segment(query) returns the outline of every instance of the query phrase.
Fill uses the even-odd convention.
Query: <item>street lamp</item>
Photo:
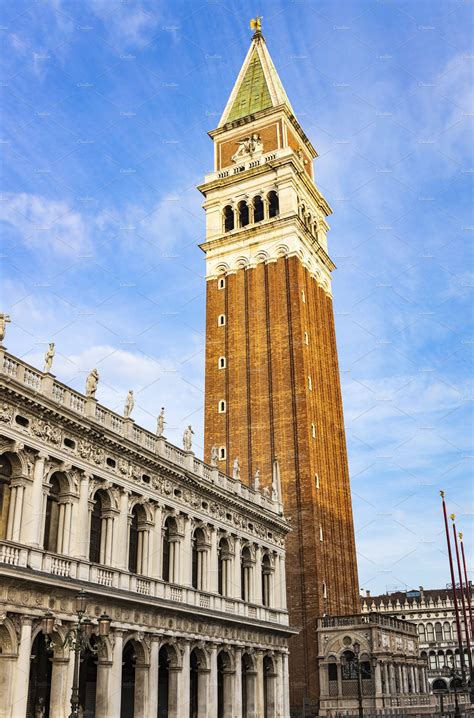
[[[79,688],[80,660],[83,653],[87,650],[95,654],[99,651],[100,645],[110,632],[111,617],[104,613],[98,618],[98,641],[92,646],[91,641],[94,625],[91,619],[86,616],[87,596],[83,590],[75,597],[75,609],[78,619],[74,626],[68,631],[62,645],[74,651],[74,666],[73,683],[71,693],[71,710],[69,718],[79,718]],[[54,630],[55,617],[50,610],[42,618],[42,633],[50,637]]]
[[[362,684],[361,671],[359,657],[361,648],[360,643],[356,642],[353,645],[355,657],[355,668],[357,675],[358,699],[358,708],[359,718],[363,718],[364,713],[363,710]]]

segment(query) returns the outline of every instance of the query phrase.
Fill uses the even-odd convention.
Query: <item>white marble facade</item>
[[[0,674],[0,718],[68,717],[73,673],[72,653],[62,642],[74,619],[74,598],[82,587],[88,594],[88,615],[94,622],[103,611],[112,617],[110,636],[96,656],[86,655],[81,665],[80,694],[82,715],[104,718],[203,718],[288,717],[288,618],[286,603],[284,539],[288,530],[279,501],[246,486],[197,459],[192,452],[182,450],[98,404],[94,398],[84,396],[0,349]],[[41,618],[48,609],[55,615],[54,648],[49,647],[41,632]]]

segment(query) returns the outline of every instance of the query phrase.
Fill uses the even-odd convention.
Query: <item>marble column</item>
[[[43,498],[43,482],[45,470],[45,462],[48,456],[40,451],[36,457],[33,472],[33,481],[30,490],[30,495],[29,508],[31,512],[29,519],[30,523],[29,528],[27,542],[33,546],[42,547],[42,537],[41,533]]]
[[[108,660],[105,656],[100,656],[98,660],[97,667],[96,700],[95,713],[96,717],[103,716],[106,718],[113,718],[108,711],[109,695],[109,683],[111,679],[113,671],[113,661]]]
[[[89,474],[82,474],[80,480],[78,509],[77,513],[78,519],[78,529],[76,533],[76,542],[74,552],[75,557],[84,560],[88,560],[89,556],[89,478]]]
[[[283,718],[287,718],[290,714],[289,689],[289,681],[288,658],[288,654],[284,653],[282,656],[282,664],[284,687],[284,707]]]
[[[122,663],[123,657],[123,631],[119,630],[114,630],[113,635],[114,641],[112,663],[108,684],[108,691],[107,714],[103,718],[116,718],[120,717],[121,705]]]
[[[189,714],[190,679],[190,644],[185,641],[182,659],[182,668],[175,671],[176,682],[176,699],[175,710],[172,711],[169,706],[169,718],[186,718]],[[171,694],[170,689],[170,703],[175,698]],[[170,668],[170,672],[174,669]]]
[[[14,488],[14,505],[13,520],[11,532],[11,540],[15,542],[20,542],[22,517],[23,513],[23,507],[25,487],[23,484],[17,484]],[[12,492],[12,498],[13,496],[13,490]]]
[[[234,712],[232,714],[232,718],[242,718],[242,650],[239,646],[234,649],[234,662],[235,670],[233,684],[233,695],[232,699],[234,708]]]
[[[384,678],[384,682],[385,684],[384,689],[384,693],[387,695],[391,694],[390,693],[390,681],[389,676],[388,665],[385,661],[383,664]]]
[[[64,715],[64,709],[70,699],[70,690],[71,686],[68,681],[69,668],[70,658],[62,656],[58,657],[54,656],[52,660],[51,686],[50,697],[49,713],[51,717]],[[69,652],[67,648],[65,652]]]
[[[157,718],[158,712],[158,691],[159,669],[159,660],[160,640],[158,636],[154,636],[151,641],[150,654],[150,662],[148,674],[148,703],[146,717],[149,718]]]
[[[264,677],[263,654],[260,650],[255,655],[256,665],[256,717],[263,716],[264,714]]]
[[[208,711],[209,716],[217,716],[218,700],[218,684],[217,661],[217,646],[213,644],[210,649],[209,661],[210,665],[209,682]]]
[[[255,553],[255,563],[253,581],[253,602],[258,605],[262,605],[262,590],[261,571],[262,573],[261,557],[262,551],[260,546],[257,546]]]
[[[184,524],[184,537],[182,541],[181,556],[181,569],[178,581],[180,584],[186,587],[191,587],[192,583],[192,538],[191,531],[192,527],[190,518],[186,516]]]
[[[217,540],[217,533],[214,527],[212,527],[211,532],[211,538],[210,559],[208,568],[209,588],[210,593],[217,593],[218,587],[218,563]]]
[[[151,576],[154,578],[161,578],[162,574],[161,557],[162,559],[162,510],[161,506],[155,506],[154,519],[154,526],[152,531],[151,550]]]
[[[381,668],[381,664],[378,660],[375,666],[375,693],[376,697],[378,697],[382,696],[382,687]]]
[[[27,707],[29,679],[31,650],[32,644],[32,619],[23,615],[21,622],[20,640],[14,676],[14,686],[12,706],[12,715],[16,718],[25,718]]]
[[[128,571],[129,526],[128,515],[128,504],[130,492],[125,490],[120,491],[119,506],[119,513],[116,520],[117,524],[116,535],[112,559],[115,566],[121,570]]]
[[[233,568],[232,587],[232,591],[231,595],[235,598],[241,600],[241,539],[237,537],[234,543],[234,555]]]

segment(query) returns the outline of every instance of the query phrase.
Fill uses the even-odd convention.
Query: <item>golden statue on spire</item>
[[[251,19],[250,22],[250,29],[256,30],[255,31],[254,36],[260,35],[261,33],[261,21],[263,18],[263,16],[256,16],[256,18]]]

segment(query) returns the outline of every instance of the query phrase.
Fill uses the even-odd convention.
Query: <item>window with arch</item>
[[[0,457],[0,539],[11,538],[7,536],[8,517],[9,513],[11,496],[11,488],[10,484],[12,475],[12,464],[6,455],[2,454]]]
[[[323,598],[326,599],[327,597],[327,587],[326,582],[323,582],[322,586],[322,590]]]
[[[429,666],[430,670],[437,670],[437,660],[436,653],[432,650],[429,654]]]
[[[261,573],[262,587],[262,602],[264,606],[269,607],[272,601],[272,574],[273,574],[270,556],[268,553],[264,553],[262,557],[262,569]]]
[[[440,622],[436,622],[435,627],[435,640],[438,642],[442,642],[443,638],[442,626]]]
[[[147,574],[148,546],[148,539],[149,535],[147,525],[147,519],[144,507],[136,503],[131,512],[129,527],[129,546],[128,567],[130,572],[140,574]]]
[[[263,660],[263,682],[264,704],[264,709],[263,718],[270,718],[276,715],[277,701],[277,694],[276,685],[277,675],[273,659],[269,656],[265,656]]]
[[[434,641],[434,629],[433,624],[430,622],[426,624],[426,637],[428,642],[430,642]]]
[[[342,680],[357,680],[357,673],[355,663],[355,654],[350,650],[345,650],[341,656],[342,674]]]
[[[276,191],[269,192],[267,197],[268,201],[268,211],[270,219],[279,215],[279,200],[278,195]]]
[[[162,577],[165,582],[176,583],[178,580],[177,569],[178,571],[178,552],[179,548],[178,535],[178,527],[175,517],[169,516],[166,520],[164,525],[162,545]]]
[[[218,325],[220,326],[224,326],[226,322],[226,319],[224,314],[222,314],[218,316]]]
[[[244,227],[248,225],[250,220],[249,217],[249,208],[246,202],[243,200],[238,203],[238,217],[239,227]]]
[[[226,357],[224,356],[220,356],[218,360],[218,368],[221,369],[225,369],[226,367]]]
[[[89,560],[94,563],[98,563],[110,565],[112,556],[113,518],[110,514],[110,500],[109,496],[105,490],[99,489],[94,496],[94,503],[91,515],[90,528]]]
[[[198,526],[194,532],[192,542],[192,586],[197,590],[206,590],[207,570],[207,548],[204,530]]]
[[[228,232],[234,229],[235,223],[234,215],[234,211],[231,205],[227,205],[223,210],[224,232]]]
[[[426,634],[425,627],[423,623],[419,623],[421,624],[418,624],[418,633],[420,641],[421,642],[425,642],[426,638]]]
[[[451,627],[450,623],[447,621],[443,623],[443,628],[444,640],[447,641],[452,640],[452,636]]]
[[[262,221],[264,218],[264,203],[261,196],[258,195],[253,198],[253,218],[255,223]]]
[[[253,599],[252,580],[253,562],[249,546],[244,546],[241,553],[241,599],[248,602]]]
[[[226,404],[225,400],[220,400],[218,404],[218,409],[219,413],[225,413],[226,411]]]
[[[219,542],[218,549],[218,593],[223,596],[228,596],[230,592],[231,564],[231,556],[228,538],[222,537]]]
[[[224,277],[220,277],[218,280],[218,289],[220,290],[225,288],[225,279]]]
[[[229,653],[225,649],[219,651],[217,658],[217,718],[228,718],[232,710],[233,684],[233,678],[234,674],[232,670],[232,661]]]
[[[219,459],[221,460],[225,460],[226,458],[226,448],[224,447],[219,447]]]

